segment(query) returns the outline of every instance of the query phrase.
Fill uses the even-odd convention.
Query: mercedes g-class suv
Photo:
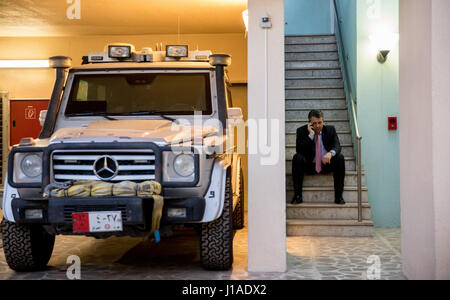
[[[152,196],[115,195],[78,197],[65,194],[57,198],[43,192],[49,187],[84,181],[114,183],[126,182],[139,183],[153,181],[160,184],[164,201],[161,220],[162,226],[184,225],[194,227],[200,234],[200,254],[202,266],[207,269],[224,270],[231,268],[233,261],[233,231],[244,227],[244,211],[243,176],[240,156],[234,149],[228,121],[242,119],[242,109],[233,107],[226,68],[231,62],[231,56],[222,54],[212,55],[210,51],[189,51],[187,46],[173,45],[157,51],[147,48],[137,52],[133,45],[118,43],[105,46],[104,52],[91,53],[84,57],[82,66],[71,68],[71,58],[60,56],[50,58],[50,66],[56,69],[56,79],[48,110],[42,112],[43,128],[38,139],[25,138],[11,149],[8,160],[8,169],[4,184],[2,234],[5,257],[10,268],[19,271],[39,270],[46,266],[51,256],[57,234],[72,235],[79,234],[101,238],[113,236],[143,236],[152,230],[154,200]],[[84,225],[75,229],[75,223],[82,214],[88,215]],[[95,227],[88,223],[101,218],[103,227]]]

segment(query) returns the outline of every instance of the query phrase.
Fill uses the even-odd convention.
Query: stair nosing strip
[[[346,100],[346,98],[328,98],[322,97],[324,98],[313,98],[309,97],[307,98],[285,98],[285,101],[320,101],[337,100]]]
[[[353,144],[345,144],[341,143],[340,146],[343,147],[353,147]],[[286,146],[284,147],[289,148],[287,147],[291,148],[295,148],[297,146],[294,144],[286,144]]]
[[[340,90],[344,90],[344,87],[334,86],[336,87],[330,86],[325,86],[323,87],[285,87],[285,90],[318,90],[323,89],[327,90],[332,89]]]
[[[348,107],[344,107],[346,108],[325,108],[319,109],[322,111],[339,111],[348,110]],[[285,108],[286,111],[311,111],[311,109],[309,108]]]
[[[292,59],[286,60],[285,58],[285,62],[308,62],[315,61],[320,62],[327,61],[338,62],[339,60],[338,58],[336,59],[322,58],[318,58],[320,59],[312,59],[314,60],[308,59]]]
[[[347,119],[326,119],[325,121],[329,123],[330,122],[339,122],[350,121]],[[284,122],[295,123],[300,122],[304,122],[305,124],[309,122],[309,120],[305,119],[299,119],[301,120],[290,121],[288,120]]]
[[[324,187],[303,187],[303,192],[307,191],[308,192],[313,192],[317,191],[324,192],[334,192],[334,187],[332,186],[326,186]],[[353,191],[357,191],[357,187],[355,186],[344,186],[344,191],[348,191],[352,192]],[[362,189],[363,192],[367,192],[368,191],[368,187],[367,186],[363,186]],[[294,191],[293,189],[291,190],[285,190],[288,191]]]
[[[335,220],[325,219],[290,219],[286,219],[286,223],[292,225],[315,226],[362,226],[373,227],[375,223],[371,220],[363,220],[363,222],[358,222],[358,220],[350,219]],[[336,221],[334,222],[329,222],[331,221]],[[342,221],[341,223],[338,221]]]
[[[314,37],[318,36],[316,37],[323,36],[336,36],[336,34],[332,33],[327,34],[323,33],[319,34],[285,34],[285,37]]]
[[[353,132],[349,131],[337,131],[335,132],[339,135],[340,134],[350,134]],[[284,133],[287,135],[294,135],[297,133],[291,132],[289,133]]]
[[[355,160],[355,157],[344,156],[344,160],[349,161],[351,161]],[[292,162],[292,159],[286,159],[286,162]]]
[[[306,203],[304,202],[300,204],[290,204],[290,203],[285,206],[288,208],[356,208],[358,207],[358,203],[348,203],[348,202],[344,205],[337,204],[333,203]],[[362,206],[365,208],[371,208],[371,207],[370,203],[364,203],[363,201]]]
[[[286,51],[284,52],[291,53],[301,53],[303,54],[308,53],[313,54],[318,52],[320,51],[309,50],[311,51],[297,51],[299,52]],[[337,50],[323,50],[319,52],[328,53],[339,53],[339,51]]]
[[[339,75],[334,75],[336,76],[330,75],[326,75],[321,77],[317,76],[302,76],[290,77],[286,77],[285,80],[329,80],[344,79]]]
[[[315,58],[313,59],[300,59],[302,60],[296,59],[285,59],[285,63],[290,62],[296,62],[300,61],[305,62],[311,62],[318,61],[316,62],[327,61],[338,61],[338,59],[319,59]]]
[[[286,46],[307,45],[319,45],[317,46],[324,45],[336,45],[337,47],[337,43],[336,41],[332,42],[320,42],[304,43],[286,43],[286,40],[284,44]]]
[[[329,70],[337,71],[341,71],[341,68],[339,67],[334,67],[332,68],[285,68],[285,71],[293,71],[310,70],[322,71],[324,70],[331,71]]]

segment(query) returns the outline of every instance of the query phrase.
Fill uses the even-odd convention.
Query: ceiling
[[[242,18],[242,13],[247,7],[247,0],[0,0],[0,36],[7,37],[48,36],[115,35],[173,34],[243,33],[245,29]],[[76,4],[79,3],[80,18],[76,19]],[[75,16],[72,20],[67,16]]]

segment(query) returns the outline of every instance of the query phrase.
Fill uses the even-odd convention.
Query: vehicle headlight
[[[42,158],[37,154],[27,154],[22,160],[20,164],[21,171],[28,177],[33,178],[41,175],[42,173]]]
[[[192,186],[196,184],[199,177],[198,171],[199,167],[199,159],[197,155],[190,151],[179,152],[167,151],[162,151],[162,179],[163,183],[169,186],[178,186],[183,185],[188,186]]]
[[[40,183],[42,179],[43,167],[43,152],[18,152],[14,153],[13,174],[12,178],[14,183],[20,184],[35,183]]]
[[[192,155],[184,154],[180,154],[175,158],[174,163],[174,169],[177,174],[183,177],[187,177],[190,176],[194,173],[195,169],[194,158]]]

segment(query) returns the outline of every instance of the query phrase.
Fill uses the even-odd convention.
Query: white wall
[[[450,279],[450,166],[450,122],[449,118],[450,108],[450,20],[448,16],[450,9],[450,1],[446,0],[432,0],[432,68],[432,95],[433,107],[432,111],[433,135],[433,178],[434,210],[435,218],[434,222],[435,230],[436,264],[436,278],[443,279]]]
[[[449,178],[450,162],[450,120],[448,116],[450,109],[450,86],[448,82],[450,78],[450,20],[447,15],[450,10],[450,0],[400,0],[400,115],[402,119],[400,126],[400,169],[401,179],[400,188],[402,228],[402,250],[404,274],[410,279],[450,279],[450,182]]]
[[[284,92],[284,0],[249,0],[248,65],[248,118],[254,120],[260,120],[265,118],[265,58],[264,54],[265,36],[264,30],[259,27],[263,13],[267,12],[271,18],[273,27],[267,31],[268,58],[268,80],[269,84],[268,97],[268,115],[270,119],[278,120],[279,128],[274,136],[276,141],[271,145],[274,151],[278,151],[278,161],[273,165],[263,165],[261,154],[248,154],[248,196],[248,237],[248,272],[286,272],[286,226],[285,175]],[[249,141],[252,142],[256,136],[249,131]]]

